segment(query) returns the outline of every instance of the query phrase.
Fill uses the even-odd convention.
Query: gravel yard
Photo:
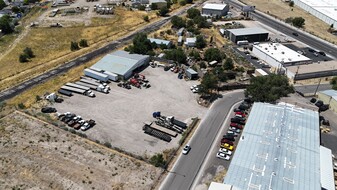
[[[194,84],[198,84],[198,81],[191,81],[179,80],[176,74],[170,71],[165,72],[162,68],[153,68],[149,67],[142,72],[151,83],[149,90],[144,88],[140,89],[134,87],[130,90],[118,87],[116,83],[110,83],[111,91],[109,94],[103,94],[95,91],[96,98],[91,98],[76,94],[72,97],[68,98],[61,104],[55,104],[56,109],[60,112],[71,112],[80,115],[86,119],[94,119],[97,125],[85,132],[90,138],[103,142],[110,142],[113,146],[141,156],[152,155],[177,146],[181,135],[178,136],[168,143],[157,138],[144,133],[142,129],[143,123],[147,121],[155,121],[151,114],[156,111],[161,111],[162,115],[167,116],[172,116],[184,122],[191,123],[191,118],[196,117],[202,117],[207,109],[197,104],[197,95],[192,93],[189,87]]]

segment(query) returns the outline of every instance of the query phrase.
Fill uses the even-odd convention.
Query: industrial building
[[[190,68],[186,69],[186,72],[185,73],[187,77],[191,80],[197,79],[198,77],[198,73],[192,69]]]
[[[293,50],[281,44],[277,43],[260,43],[262,44],[253,45],[253,49],[252,52],[255,56],[264,61],[272,67],[275,68],[285,70],[284,67],[295,65],[304,64],[308,64],[312,62],[309,58],[304,56]]]
[[[254,42],[264,42],[268,40],[268,35],[269,35],[268,31],[258,27],[251,27],[253,28],[248,28],[230,29],[225,31],[225,34],[229,40],[230,39],[232,42],[236,43],[239,41],[247,40],[247,41],[251,43]]]
[[[309,190],[328,189],[335,188],[334,179],[331,174],[333,161],[325,162],[333,156],[327,151],[321,151],[320,142],[319,116],[317,111],[300,108],[293,105],[282,102],[278,104],[260,103],[254,103],[248,119],[236,149],[228,170],[224,179],[224,183],[240,189],[280,189],[295,190],[304,189]]]
[[[286,73],[287,77],[293,81],[309,79],[315,78],[328,77],[336,76],[337,74],[337,62],[336,60],[332,60],[330,61],[318,62],[310,64],[291,66],[287,67],[286,70],[285,75]]]
[[[163,0],[149,0],[149,4],[152,5],[153,4],[157,5],[158,10],[159,9],[163,7],[166,7],[167,5],[167,1]]]
[[[148,55],[132,54],[127,53],[129,52],[123,51],[116,51],[112,53],[107,55],[95,64],[92,67],[93,70],[99,70],[108,71],[106,72],[117,74],[119,78],[123,79],[127,79],[128,78],[132,75],[134,70],[147,64],[148,64],[150,58]]]
[[[325,91],[321,91],[317,93],[318,99],[323,101],[325,103],[323,104],[328,104],[330,109],[334,111],[335,112],[337,112],[337,91],[335,90],[323,90]]]
[[[333,24],[334,28],[337,29],[337,1],[327,0],[291,0],[294,1],[295,5],[300,7],[306,11],[313,15],[319,19],[330,25]]]
[[[171,47],[172,43],[171,41],[159,39],[153,38],[147,38],[149,39],[151,43],[155,43],[157,46],[162,45],[166,45],[169,49]]]
[[[227,4],[214,4],[206,3],[202,8],[202,15],[213,16],[221,16],[219,17],[223,16],[227,15],[227,14],[229,10],[229,5]]]

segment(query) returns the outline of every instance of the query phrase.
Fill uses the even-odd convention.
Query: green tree
[[[12,20],[9,15],[4,15],[6,16],[2,16],[0,19],[0,28],[4,34],[8,34],[13,32],[14,31],[11,25],[11,22]]]
[[[302,28],[305,24],[305,19],[301,17],[295,17],[294,19],[293,17],[292,23],[295,27]]]
[[[149,18],[148,15],[146,15],[143,17],[144,21],[149,22]]]
[[[187,17],[191,19],[195,19],[194,18],[201,15],[200,11],[197,9],[195,8],[191,8],[187,10]]]
[[[167,2],[167,8],[170,9],[172,4],[170,0],[166,0]]]
[[[152,51],[153,47],[150,40],[148,39],[146,34],[144,33],[139,33],[134,37],[133,42],[133,46],[129,46],[130,52],[133,53],[144,54],[148,54],[149,51]]]
[[[13,6],[11,10],[12,10],[12,12],[16,13],[20,13],[21,11],[21,9],[19,7],[15,6]],[[2,0],[0,0],[0,1],[1,1]]]
[[[270,74],[272,75],[265,76],[261,76],[255,77],[251,79],[250,84],[245,91],[245,96],[248,97],[252,97],[253,100],[259,102],[269,102],[273,103],[281,97],[286,97],[289,93],[293,93],[294,89],[292,85],[289,85],[289,82],[286,76],[280,75]]]
[[[212,90],[214,90],[218,88],[218,80],[216,76],[212,73],[207,72],[204,76],[201,81],[200,87],[200,91],[198,91],[202,94],[210,94]]]
[[[189,56],[194,58],[196,60],[200,60],[200,55],[198,51],[194,50],[192,50],[189,54]]]
[[[162,7],[159,11],[160,12],[158,12],[160,16],[166,16],[169,11],[169,9],[165,6],[166,7]]]
[[[2,0],[0,0],[0,10],[1,10],[7,6],[5,2]]]
[[[194,22],[197,26],[199,28],[208,28],[210,25],[207,21],[205,17],[199,15],[199,16],[194,17],[193,22],[194,20]]]
[[[171,19],[172,26],[177,28],[181,28],[186,26],[186,21],[182,18],[178,16],[173,16]]]
[[[193,2],[193,0],[186,0],[187,5],[188,4],[192,4]]]
[[[177,4],[178,2],[178,0],[172,0],[173,5],[174,4]]]
[[[23,52],[26,56],[27,55],[28,58],[32,58],[35,57],[35,56],[31,48],[27,47],[23,50]]]
[[[186,55],[183,50],[184,49],[179,48],[177,49],[173,49],[165,51],[165,56],[163,56],[167,59],[175,61],[181,64],[185,64],[186,63],[186,59],[187,59]]]
[[[83,47],[88,47],[89,46],[87,40],[85,39],[81,39],[79,43],[80,46]]]
[[[73,41],[71,43],[71,48],[70,46],[71,51],[75,51],[80,49],[78,43],[79,42]]]
[[[332,89],[337,90],[337,77],[333,77],[330,82],[331,86],[332,84]]]
[[[160,167],[164,168],[166,163],[166,161],[164,159],[163,154],[157,154],[153,156],[150,158],[150,163],[154,165],[156,167]]]
[[[234,69],[234,64],[232,59],[231,58],[227,58],[223,66],[225,70],[230,70]]]
[[[24,63],[24,62],[28,62],[28,55],[24,54],[20,54],[19,58],[19,62]]]
[[[227,77],[226,73],[225,73],[223,68],[221,67],[215,67],[212,71],[212,73],[216,76],[218,80],[222,82],[226,82],[227,81]]]
[[[157,10],[158,8],[157,4],[153,3],[151,5],[151,10]]]
[[[207,68],[207,66],[205,62],[203,61],[199,63],[200,68],[205,68],[203,69]]]
[[[182,0],[178,3],[182,6],[185,6],[187,4],[186,1],[187,0]]]
[[[289,17],[285,19],[285,22],[288,23],[292,23],[294,18],[293,17]]]
[[[290,1],[289,4],[290,7],[293,7],[294,5],[294,1]]]
[[[202,49],[202,48],[206,47],[206,43],[203,37],[203,36],[200,35],[196,37],[196,46],[198,49]]]
[[[222,60],[221,53],[219,49],[215,48],[210,48],[206,50],[204,58],[205,58],[205,60],[209,62],[214,61],[221,62]]]

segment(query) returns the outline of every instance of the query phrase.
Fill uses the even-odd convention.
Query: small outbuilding
[[[155,43],[157,46],[164,45],[166,45],[169,49],[171,47],[172,43],[171,41],[159,39],[153,38],[147,38],[149,39],[151,43]]]
[[[223,16],[227,15],[227,14],[229,10],[229,5],[227,4],[214,4],[206,3],[202,8],[202,15],[213,16],[211,17],[219,16]]]
[[[184,44],[188,47],[194,47],[196,44],[196,37],[192,37],[194,38],[186,38],[186,40]]]
[[[318,97],[318,99],[323,101],[325,103],[323,104],[328,104],[330,109],[334,111],[335,112],[337,112],[337,91],[330,89],[332,90],[327,90],[321,91],[317,93]]]
[[[187,77],[191,80],[194,80],[198,78],[198,73],[192,69],[191,68],[187,68],[189,69],[186,69],[185,73]]]
[[[268,31],[258,27],[254,27],[250,28],[246,28],[234,29],[230,29],[225,31],[225,34],[229,40],[230,39],[232,42],[236,43],[239,41],[247,41],[251,43],[254,42],[263,42],[268,40],[268,35],[269,35]]]

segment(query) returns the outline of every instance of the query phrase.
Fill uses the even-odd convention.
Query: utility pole
[[[314,96],[316,96],[317,91],[321,82],[321,78],[320,77],[319,82],[317,86],[315,91]]]

